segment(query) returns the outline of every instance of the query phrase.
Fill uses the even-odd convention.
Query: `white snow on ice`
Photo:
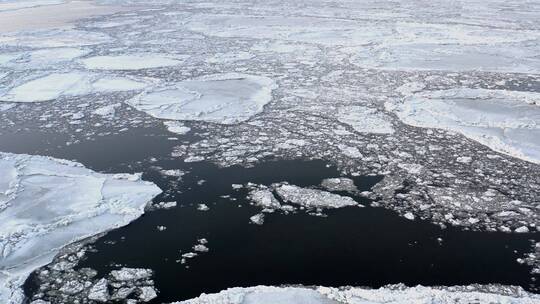
[[[2,96],[0,96],[0,101],[17,102],[38,102],[52,100],[64,96],[74,96],[83,95],[100,92],[113,92],[122,91],[141,90],[145,88],[148,84],[122,77],[106,76],[101,76],[96,74],[81,72],[70,72],[68,73],[54,73],[29,81],[10,90]]]
[[[462,88],[438,91],[424,91],[405,98],[403,102],[387,103],[386,108],[395,112],[402,121],[413,126],[432,128],[438,128],[457,132],[496,151],[533,162],[540,163],[540,93],[499,90],[475,89]]]
[[[142,215],[145,207],[161,190],[153,183],[141,181],[140,174],[101,174],[85,168],[80,163],[40,156],[5,153],[0,154],[0,303],[22,303],[22,291],[20,287],[26,278],[33,270],[50,262],[63,246],[108,230],[125,225]]]
[[[356,131],[362,133],[391,134],[394,132],[391,120],[387,115],[375,109],[362,106],[353,106],[340,109],[337,120],[351,126]]]
[[[453,287],[442,289],[419,286],[409,288],[399,285],[395,285],[376,289],[352,288],[338,288],[318,287],[314,288],[300,287],[281,287],[261,286],[242,288],[230,288],[215,294],[202,294],[200,297],[176,303],[177,304],[266,304],[367,304],[390,303],[401,304],[420,303],[455,304],[468,304],[472,303],[481,304],[506,303],[519,304],[536,304],[540,302],[540,296],[525,292],[521,288],[508,294],[501,288],[501,292],[493,291],[478,291],[473,287]]]
[[[157,118],[172,120],[196,120],[226,124],[232,124],[245,121],[262,111],[265,104],[272,100],[272,91],[276,86],[273,80],[267,77],[233,73],[227,73],[205,76],[191,80],[182,81],[173,86],[169,86],[148,92],[144,92],[127,102],[137,109]]]
[[[105,56],[98,56],[86,58],[80,60],[85,67],[89,69],[106,70],[133,70],[155,68],[179,65],[182,61],[177,59],[184,59],[189,56],[178,56],[175,58],[172,56],[164,56],[159,54],[145,53],[140,53],[138,54],[117,55]]]

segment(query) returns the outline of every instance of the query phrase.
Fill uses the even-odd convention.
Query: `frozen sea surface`
[[[71,243],[129,223],[144,213],[144,208],[161,190],[153,183],[141,181],[140,175],[128,174],[101,174],[85,168],[78,163],[52,158],[19,154],[0,153],[0,302],[5,303],[18,303],[22,301],[22,291],[20,287],[26,278],[33,270],[51,262],[62,247]]]

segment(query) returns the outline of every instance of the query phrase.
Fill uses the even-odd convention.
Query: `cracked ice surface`
[[[266,77],[232,73],[230,74],[219,74],[206,76],[196,79],[183,81],[172,87],[167,87],[141,94],[127,102],[132,106],[157,118],[175,120],[199,120],[227,124],[242,122],[261,112],[263,108],[272,98],[271,92],[275,87],[274,81]]]
[[[241,304],[256,304],[271,303],[290,304],[294,303],[317,304],[335,304],[342,303],[346,304],[367,303],[373,304],[382,303],[418,303],[461,304],[476,303],[480,304],[503,303],[526,304],[539,303],[540,297],[536,295],[527,293],[520,288],[513,288],[494,285],[482,286],[463,286],[438,288],[421,286],[413,287],[406,287],[402,285],[391,285],[376,289],[352,288],[351,287],[339,288],[317,287],[313,288],[303,287],[277,287],[261,286],[242,288],[231,288],[215,294],[204,294],[197,298],[175,303],[179,304],[212,304],[216,303]]]
[[[0,153],[0,250],[2,258],[0,262],[0,303],[16,303],[22,301],[22,292],[18,289],[32,271],[50,262],[63,246],[105,231],[125,225],[144,213],[144,208],[161,190],[152,183],[141,181],[140,175],[120,174],[102,174],[94,172],[77,163],[48,157],[5,153]]]
[[[424,91],[406,98],[402,103],[392,104],[387,104],[387,108],[393,110],[401,120],[408,124],[421,127],[446,129],[452,131],[458,132],[499,152],[504,153],[533,162],[540,163],[540,93],[519,92],[503,90],[469,89],[465,88],[440,91]]]

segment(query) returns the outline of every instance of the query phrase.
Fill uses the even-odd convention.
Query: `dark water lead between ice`
[[[172,209],[152,211],[127,226],[110,232],[95,243],[96,252],[90,252],[80,266],[96,269],[102,277],[119,266],[149,268],[155,271],[155,284],[160,296],[151,303],[160,303],[186,299],[236,286],[297,284],[333,286],[368,286],[375,287],[400,282],[410,285],[456,285],[497,283],[521,286],[533,291],[539,286],[531,278],[528,267],[517,263],[516,259],[530,249],[529,238],[539,239],[539,234],[517,234],[474,232],[451,228],[444,229],[421,220],[409,221],[384,208],[364,208],[352,207],[326,211],[327,217],[310,216],[302,212],[286,215],[275,213],[266,216],[264,226],[249,224],[249,217],[260,212],[260,208],[250,206],[245,197],[246,191],[233,191],[230,184],[251,182],[263,184],[284,181],[300,186],[316,186],[325,178],[339,176],[339,172],[322,161],[269,161],[252,168],[233,167],[222,169],[206,162],[186,164],[169,156],[171,149],[177,142],[167,140],[168,134],[159,129],[140,129],[65,147],[57,147],[64,139],[32,133],[0,135],[3,151],[10,152],[40,154],[78,160],[91,169],[109,172],[145,172],[144,179],[154,182],[166,192],[153,201],[178,201],[178,207]],[[207,238],[210,251],[190,260],[184,265],[177,262],[182,254],[189,251],[199,238]],[[150,166],[189,171],[176,188],[170,185],[177,178],[164,176]],[[375,177],[359,177],[354,180],[360,190],[368,189],[379,179]],[[196,210],[199,203],[206,203],[211,209],[205,212]],[[30,295],[35,287],[29,279],[24,290]],[[150,157],[156,157],[159,161],[149,164]],[[229,195],[238,199],[233,201],[221,195]],[[167,230],[159,231],[156,226],[166,226]],[[369,203],[365,199],[355,198],[362,203]],[[197,183],[202,179],[206,180],[201,186]]]

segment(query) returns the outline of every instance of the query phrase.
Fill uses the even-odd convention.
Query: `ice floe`
[[[461,133],[467,137],[487,146],[496,151],[534,162],[540,163],[540,94],[533,92],[524,92],[501,90],[473,89],[462,88],[439,91],[424,91],[405,98],[403,102],[393,103],[387,103],[387,108],[395,112],[402,121],[408,124],[421,127],[439,128]]]
[[[294,185],[284,184],[274,188],[278,196],[284,201],[293,204],[299,205],[308,208],[339,208],[358,205],[358,203],[352,198],[316,189],[303,188]]]
[[[0,254],[0,303],[20,303],[22,299],[22,292],[19,288],[27,277],[33,270],[50,262],[63,246],[108,230],[125,225],[142,215],[145,207],[161,190],[153,183],[141,181],[139,174],[101,174],[85,168],[80,163],[46,157],[20,154],[0,153]]]
[[[245,121],[262,111],[265,104],[272,100],[272,91],[276,86],[273,80],[267,77],[233,73],[227,73],[205,76],[191,80],[182,81],[173,86],[169,86],[148,92],[144,92],[127,102],[137,109],[157,118],[173,120],[198,120],[223,124],[232,124]]]
[[[324,304],[352,304],[367,303],[371,304],[384,303],[412,303],[465,304],[470,303],[485,304],[500,303],[531,304],[540,302],[540,296],[529,293],[520,288],[500,286],[463,286],[436,288],[419,286],[413,287],[406,287],[402,285],[390,285],[378,289],[356,288],[347,287],[339,288],[317,287],[312,288],[304,287],[281,287],[261,286],[242,288],[231,288],[215,294],[204,294],[197,298],[175,303],[179,304],[215,304],[219,303],[236,304],[263,304],[270,303],[291,304],[295,303]]]
[[[156,68],[163,67],[179,65],[182,61],[177,59],[186,59],[188,56],[164,56],[160,54],[144,53],[140,54],[113,55],[105,56],[98,56],[81,59],[81,63],[88,69],[105,70],[132,70]]]
[[[83,72],[71,72],[67,73],[54,73],[34,79],[13,88],[8,91],[0,97],[0,101],[17,102],[38,102],[51,100],[66,96],[76,96],[94,93],[106,93],[122,91],[141,90],[148,86],[144,82],[132,80],[124,77],[108,76]]]
[[[44,30],[20,32],[14,33],[0,34],[0,46],[29,47],[39,47],[43,48],[64,47],[85,46],[101,44],[113,41],[111,37],[103,33],[69,29],[57,29],[53,30]]]

